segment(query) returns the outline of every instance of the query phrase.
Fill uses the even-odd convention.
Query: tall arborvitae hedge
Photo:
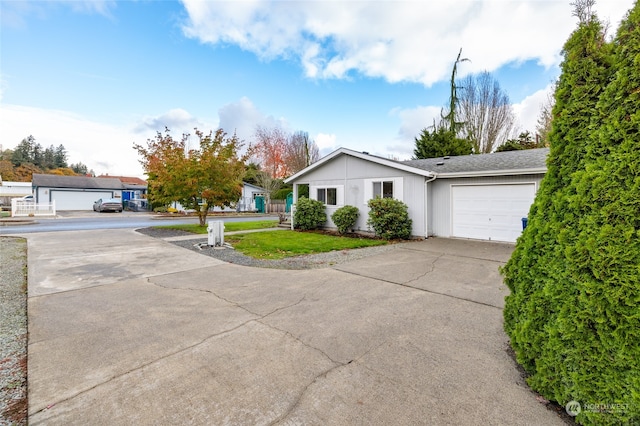
[[[564,405],[570,401],[580,402],[582,410],[575,420],[585,424],[633,424],[640,420],[640,6],[637,1],[611,43],[605,43],[600,24],[594,19],[580,24],[565,46],[563,66],[556,99],[548,170],[530,213],[529,225],[518,242],[512,258],[503,269],[505,281],[511,290],[505,305],[505,329],[509,335],[518,360],[530,372],[529,384],[546,397]]]
[[[518,361],[530,372],[534,372],[547,335],[545,328],[553,320],[554,310],[545,288],[563,280],[564,260],[558,241],[558,235],[566,224],[574,218],[567,210],[567,198],[572,189],[567,185],[573,172],[582,168],[588,138],[590,134],[589,123],[597,101],[611,74],[609,45],[605,41],[603,26],[594,18],[586,22],[581,22],[564,46],[564,57],[555,95],[556,101],[552,112],[554,117],[550,137],[550,153],[548,159],[548,168],[530,212],[528,226],[516,246],[513,256],[503,270],[506,284],[511,290],[511,295],[507,297],[505,309],[505,329],[511,337]]]

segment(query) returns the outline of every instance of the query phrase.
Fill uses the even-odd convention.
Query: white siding
[[[69,210],[86,210],[91,211],[93,208],[93,203],[101,198],[117,198],[121,199],[121,191],[115,190],[74,190],[39,188],[38,202],[47,202],[56,201],[56,210],[60,211]]]
[[[294,184],[310,184],[310,197],[316,199],[315,188],[332,187],[341,188],[338,197],[338,206],[328,206],[326,211],[328,220],[326,226],[335,227],[330,217],[336,209],[344,205],[350,205],[358,207],[360,214],[354,229],[365,231],[370,230],[366,223],[368,218],[367,202],[371,195],[370,185],[373,180],[394,180],[394,197],[404,202],[408,207],[409,215],[413,223],[413,235],[425,237],[424,205],[424,177],[416,175],[393,168],[345,155],[337,158],[310,172]]]

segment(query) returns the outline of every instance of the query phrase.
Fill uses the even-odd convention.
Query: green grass
[[[267,221],[257,221],[235,222],[225,222],[225,232],[242,231],[247,230],[262,229],[273,228],[278,225],[278,221],[269,220]],[[172,225],[158,226],[157,228],[181,230],[197,234],[207,234],[207,226],[202,227],[197,224],[186,224],[182,225]]]
[[[235,249],[246,255],[259,259],[275,260],[293,256],[359,248],[383,245],[388,241],[363,238],[357,238],[334,236],[310,232],[303,232],[283,230],[284,231],[271,231],[225,236],[225,242],[232,244]]]

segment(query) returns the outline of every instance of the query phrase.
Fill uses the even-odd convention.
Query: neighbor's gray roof
[[[442,157],[418,160],[399,161],[402,164],[437,173],[439,177],[462,175],[486,174],[491,172],[516,173],[520,174],[525,172],[542,173],[546,172],[546,160],[550,148],[498,152],[488,154]]]
[[[118,178],[98,178],[82,176],[67,176],[44,174],[33,174],[32,181],[32,187],[68,188],[99,189],[123,189],[123,184]]]

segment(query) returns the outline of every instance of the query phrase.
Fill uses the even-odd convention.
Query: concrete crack
[[[440,254],[434,259],[432,261],[430,265],[430,270],[427,271],[413,279],[406,282],[405,284],[407,285],[420,279],[425,277],[426,275],[430,274],[435,270],[435,266],[436,262],[444,256],[444,254]]]
[[[211,339],[231,333],[258,319],[252,318],[241,323],[231,328],[213,334],[206,337],[195,343],[139,365],[124,372],[114,375],[106,380],[85,389],[79,391],[63,399],[57,401],[28,415],[31,416],[44,411],[53,406],[73,399],[79,396],[109,383],[121,377],[123,377],[163,360],[192,349],[202,344]]]
[[[288,412],[294,409],[298,404],[307,388],[319,378],[327,374],[334,369],[352,362],[341,363],[334,360],[321,350],[313,347],[307,344],[286,330],[282,330],[276,327],[261,321],[269,316],[302,303],[307,297],[306,293],[298,300],[293,303],[284,306],[278,307],[265,314],[261,314],[254,312],[238,303],[224,297],[209,289],[189,288],[179,288],[162,285],[151,280],[152,277],[146,277],[147,283],[164,289],[171,290],[194,291],[209,293],[223,301],[233,306],[241,309],[255,317],[242,322],[234,327],[212,334],[190,345],[181,348],[117,374],[115,374],[103,381],[76,392],[72,395],[56,401],[31,413],[30,416],[43,412],[54,406],[71,400],[120,378],[141,370],[160,361],[190,350],[205,343],[209,340],[231,333],[253,322],[259,323],[286,335],[288,335],[305,346],[322,354],[335,365],[316,376],[304,389],[295,403]]]
[[[503,308],[491,304],[470,299],[441,292],[426,289],[407,284],[408,283],[400,283],[380,278],[376,278],[366,275],[351,271],[343,270],[338,270],[344,273],[353,275],[364,278],[370,279],[381,282],[387,283],[393,285],[404,287],[424,292],[452,298],[463,301],[502,310]]]
[[[165,289],[174,290],[178,290],[195,291],[207,293],[211,294],[214,296],[235,307],[237,307],[245,311],[262,319],[275,313],[289,308],[297,305],[303,301],[306,297],[306,293],[297,301],[288,305],[283,306],[276,308],[270,312],[263,314],[258,313],[253,311],[239,303],[232,300],[226,298],[211,290],[207,289],[184,287],[186,288],[178,288],[166,286],[153,282],[148,282],[151,284]]]
[[[385,344],[386,340],[381,343],[370,348],[355,358],[345,362],[340,362],[333,359],[325,352],[321,349],[310,345],[286,330],[283,330],[275,326],[258,321],[259,322],[267,326],[290,336],[304,346],[321,354],[334,364],[333,366],[317,374],[299,393],[296,398],[288,408],[277,418],[269,424],[273,425],[281,423],[287,419],[295,410],[300,404],[310,387],[315,384],[319,379],[327,377],[330,373],[342,367],[358,362],[368,354]]]
[[[299,405],[307,391],[311,386],[317,382],[320,378],[325,377],[334,370],[352,362],[350,361],[345,364],[337,364],[332,367],[327,369],[314,377],[299,393],[297,397],[293,402],[286,410],[286,411],[277,418],[268,424],[275,425],[280,423],[287,419],[295,410]]]
[[[271,328],[275,328],[261,322],[259,320],[263,319],[270,315],[301,303],[305,299],[306,294],[301,297],[298,301],[288,305],[279,307],[264,315],[254,312],[238,303],[221,296],[213,291],[207,289],[187,288],[178,288],[162,285],[152,281],[148,276],[147,282],[155,286],[165,289],[172,290],[195,291],[209,293],[218,298],[233,306],[241,309],[256,317],[245,321],[232,328],[221,331],[208,336],[193,344],[182,348],[145,363],[139,365],[124,372],[114,375],[106,380],[85,389],[81,390],[70,396],[55,402],[54,404],[62,403],[73,399],[78,396],[91,391],[114,380],[127,375],[170,357],[192,349],[202,344],[211,339],[234,332],[252,322],[258,322]],[[31,415],[47,410],[47,406],[36,411]]]
[[[228,299],[220,295],[213,291],[208,289],[194,288],[188,287],[180,288],[165,286],[147,279],[148,283],[164,289],[173,290],[194,291],[212,294],[212,295],[221,300],[229,304],[239,308],[250,314],[262,317],[262,315],[258,313],[254,312],[238,303]]]
[[[506,261],[500,261],[502,260],[491,259],[486,257],[474,256],[463,255],[456,253],[443,253],[438,251],[424,250],[409,247],[406,246],[401,248],[403,249],[420,253],[426,253],[437,254],[455,257],[466,259],[470,259],[486,261],[505,265]]]
[[[304,294],[298,301],[289,305],[284,305],[286,306],[279,307],[270,312],[266,314],[262,315],[260,319],[263,319],[275,313],[295,306],[299,304],[304,300],[306,299],[306,294]]]

